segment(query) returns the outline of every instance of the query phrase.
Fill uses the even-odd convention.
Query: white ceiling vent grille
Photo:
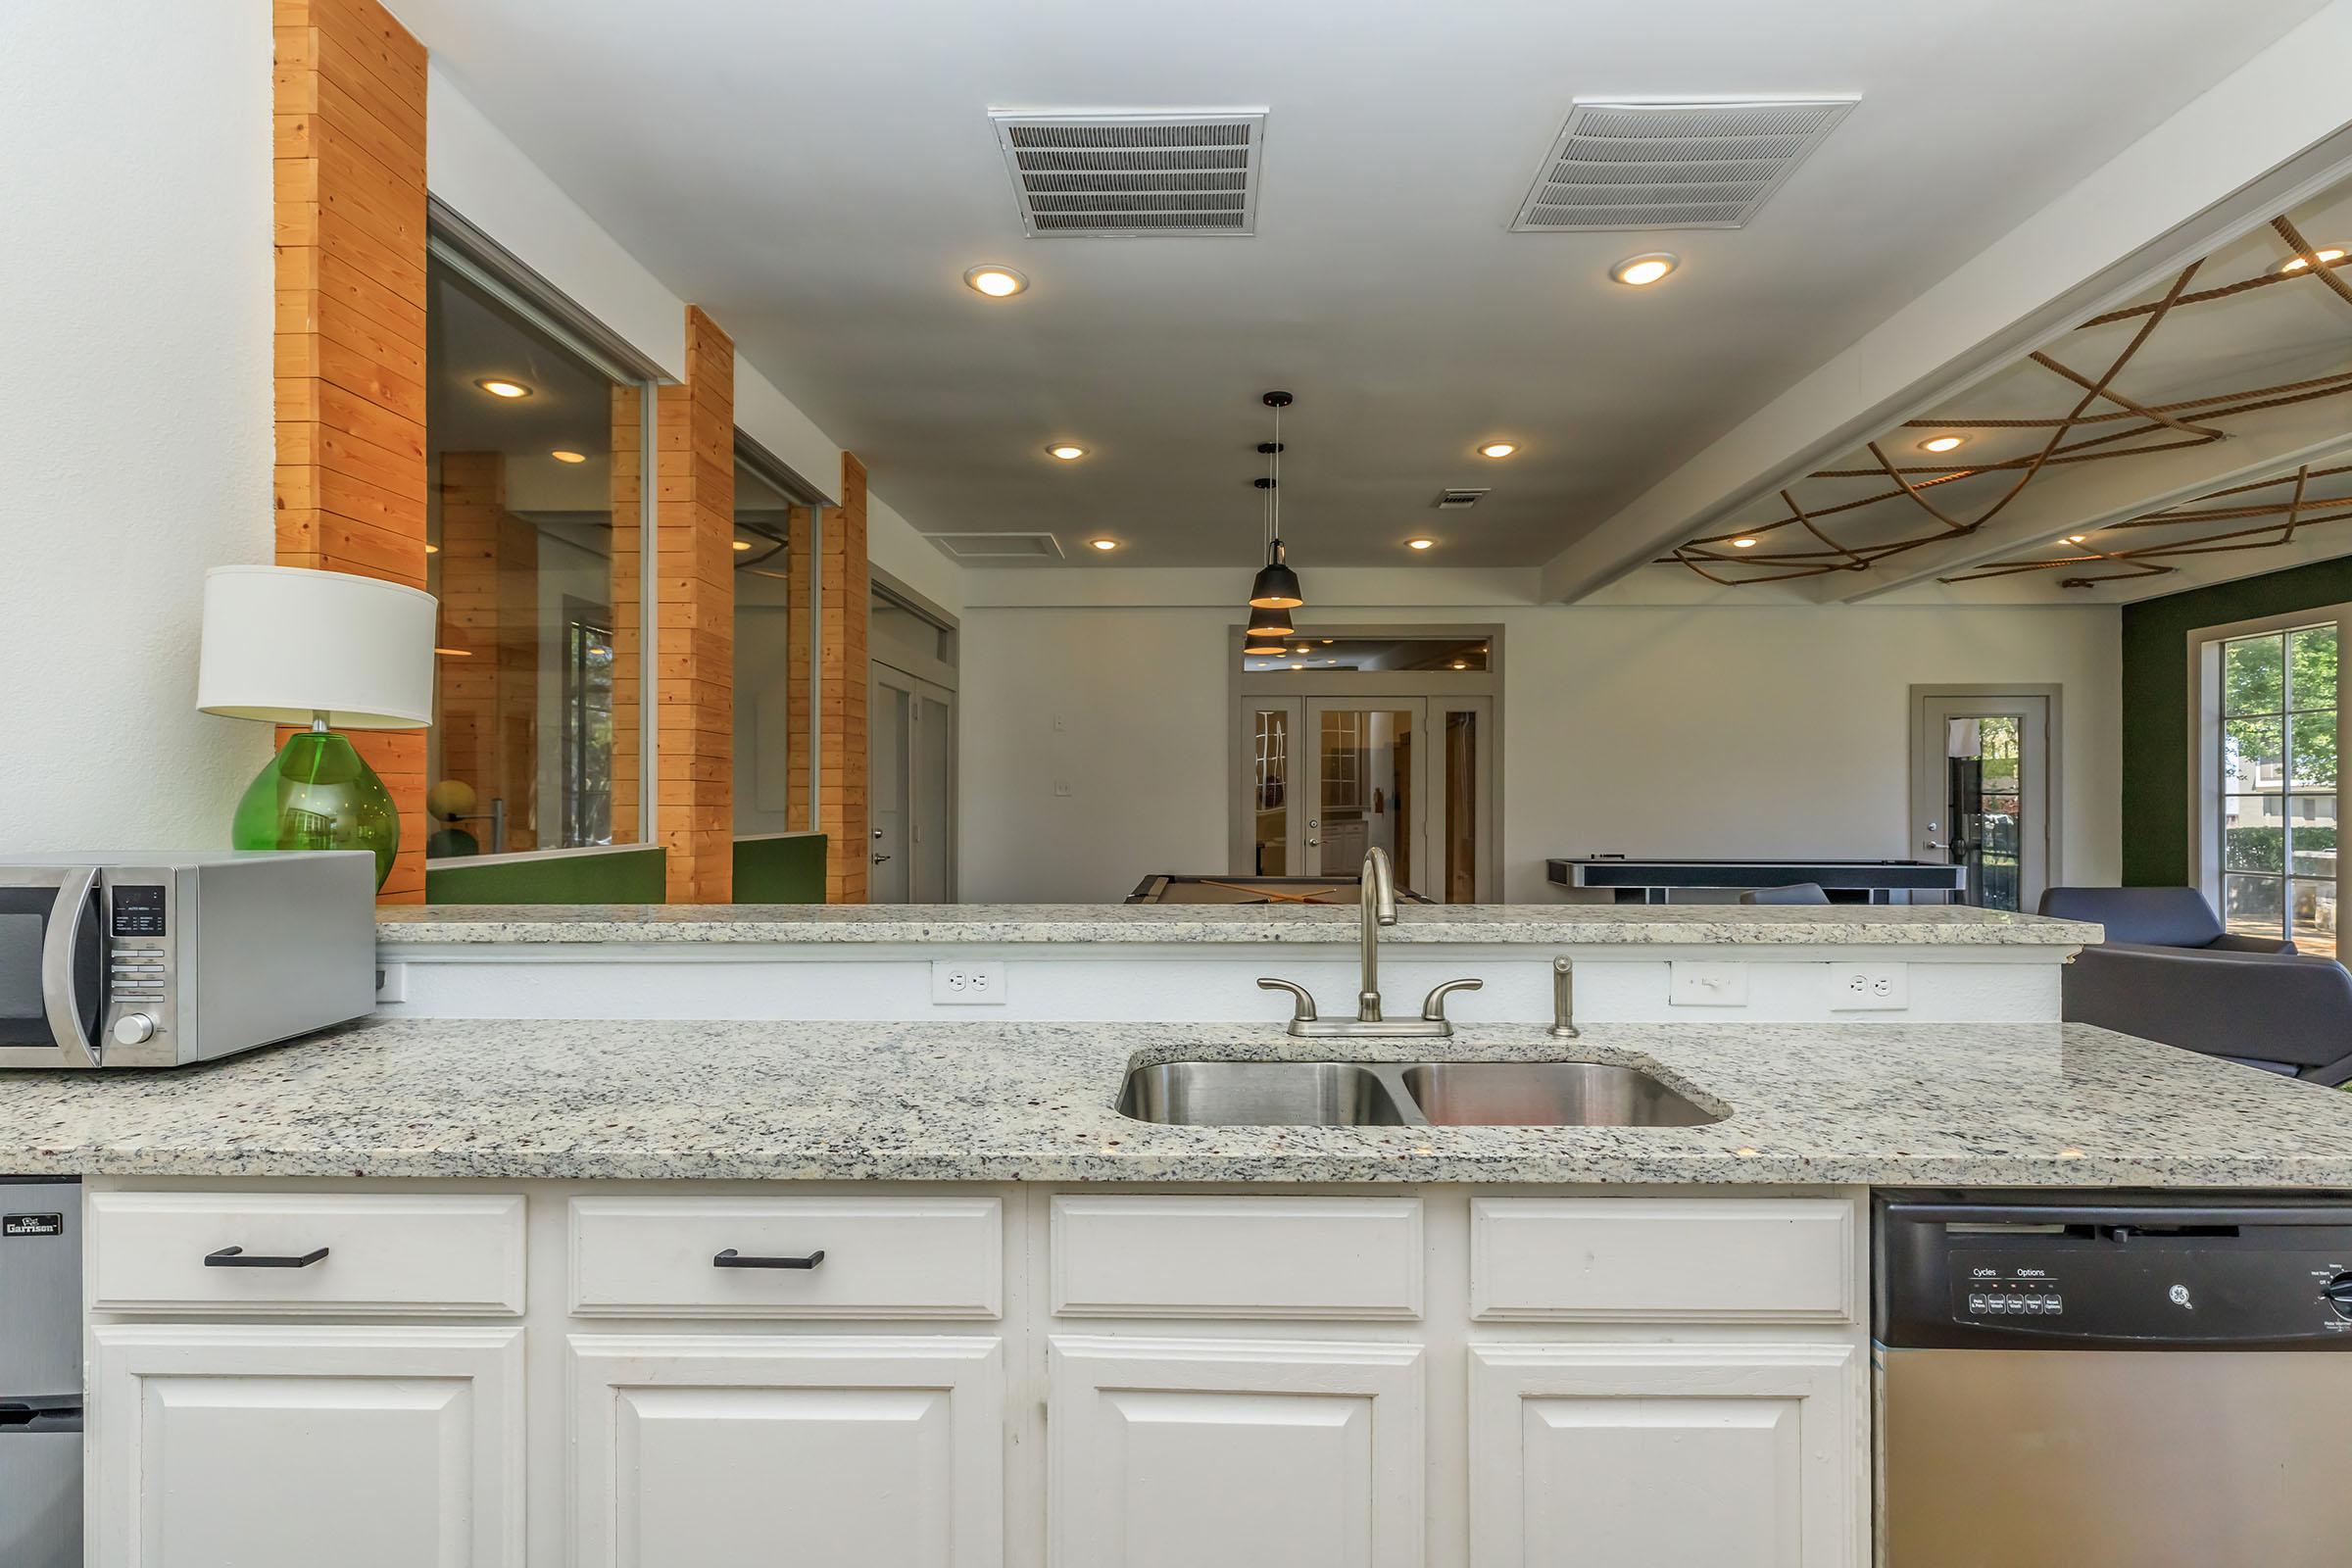
[[[1490,487],[1449,487],[1442,490],[1435,504],[1436,510],[1459,510],[1473,507],[1484,497],[1490,493]]]
[[[1853,107],[1853,99],[1722,102],[1576,102],[1513,222],[1513,231],[1621,230],[1650,228],[1730,228],[1742,226]]]
[[[1055,536],[1049,532],[968,532],[928,535],[932,543],[955,559],[961,561],[1042,561],[1062,559],[1064,554]]]
[[[1264,116],[1261,111],[1215,114],[1096,116],[990,114],[1013,181],[1025,227],[1032,236],[1143,235],[1246,235],[1253,232]]]

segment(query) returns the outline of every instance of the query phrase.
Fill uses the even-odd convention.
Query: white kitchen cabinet
[[[92,1334],[90,1563],[99,1568],[521,1568],[524,1539],[523,1332],[518,1328],[254,1327],[176,1325],[100,1325]]]
[[[1049,1346],[1049,1562],[1057,1568],[1416,1568],[1424,1562],[1423,1350],[1413,1344],[1054,1336]]]
[[[570,1338],[573,1563],[579,1568],[710,1568],[722,1564],[805,1563],[832,1568],[996,1568],[1003,1561],[1003,1353],[996,1337],[574,1336]]]
[[[1853,1409],[1855,1351],[1845,1344],[1472,1345],[1469,1350],[1471,1568],[1657,1568],[1664,1564],[1706,1564],[1710,1568],[1855,1568],[1863,1559],[1862,1446]]]

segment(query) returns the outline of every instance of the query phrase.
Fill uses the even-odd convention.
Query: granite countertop
[[[211,1177],[701,1178],[891,1180],[1752,1183],[2009,1186],[2352,1187],[2352,1096],[2080,1025],[1596,1025],[1566,1043],[1532,1025],[1475,1025],[1451,1042],[1297,1042],[1270,1025],[572,1022],[380,1020],[197,1068],[152,1072],[0,1074],[0,1172]],[[1579,1058],[1642,1064],[1729,1119],[1685,1128],[1180,1128],[1124,1119],[1112,1103],[1130,1062],[1203,1056]]]
[[[1051,905],[859,906],[420,906],[378,909],[378,937],[381,944],[786,943],[1070,943],[1285,944],[1356,942],[1359,914],[1349,906]],[[1748,906],[1732,905],[1406,906],[1381,939],[1386,944],[2034,946],[2074,948],[2102,939],[2098,925],[1955,906]]]

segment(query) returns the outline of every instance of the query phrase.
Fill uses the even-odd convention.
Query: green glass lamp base
[[[232,827],[232,846],[239,850],[365,850],[375,854],[379,890],[391,871],[400,837],[397,809],[387,789],[343,734],[313,729],[292,735],[274,760],[256,777],[237,805]]]

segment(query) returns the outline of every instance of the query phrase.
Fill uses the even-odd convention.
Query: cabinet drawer
[[[414,1196],[107,1192],[89,1198],[90,1308],[117,1313],[409,1313],[518,1315],[524,1310],[524,1200],[518,1196]],[[303,1266],[229,1264],[220,1253],[243,1259],[291,1260],[324,1253]]]
[[[1248,1319],[1417,1319],[1423,1308],[1422,1207],[1416,1198],[1070,1195],[1052,1200],[1052,1309],[1063,1316],[1213,1317]]]
[[[1002,1314],[1002,1203],[994,1197],[894,1199],[578,1198],[570,1202],[572,1311],[587,1316],[766,1318],[993,1318]],[[808,1259],[822,1254],[810,1267],[752,1266],[751,1260]]]
[[[1480,1199],[1472,1202],[1471,1315],[1482,1320],[1604,1320],[1844,1321],[1855,1311],[1853,1206],[1840,1199]]]

